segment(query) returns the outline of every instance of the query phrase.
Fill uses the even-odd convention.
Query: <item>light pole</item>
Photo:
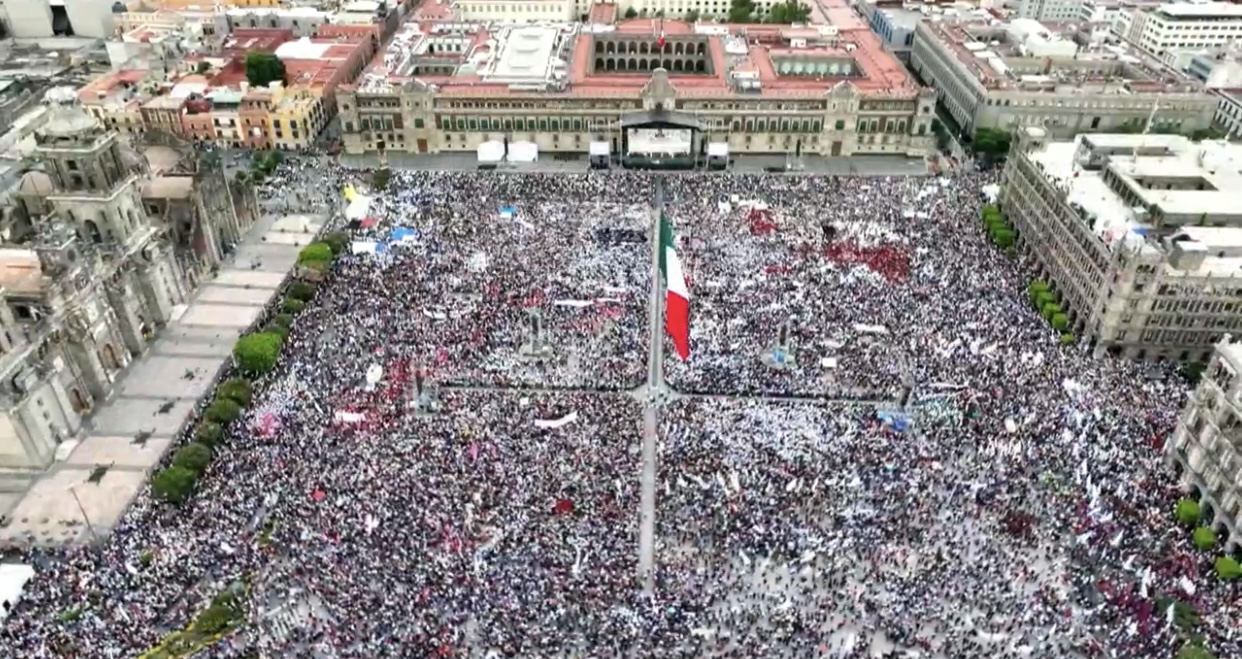
[[[74,499],[86,525],[88,532],[91,537],[92,543],[97,543],[99,539],[93,527],[93,525],[74,487],[70,485],[69,491]]]

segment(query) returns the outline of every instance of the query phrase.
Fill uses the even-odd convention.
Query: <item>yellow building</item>
[[[323,109],[322,95],[312,88],[302,87],[289,89],[284,87],[259,93],[268,93],[272,95],[270,106],[269,142],[277,149],[290,150],[309,148],[324,125],[326,114]]]

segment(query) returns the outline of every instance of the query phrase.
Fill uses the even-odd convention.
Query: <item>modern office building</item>
[[[1227,553],[1242,551],[1242,347],[1226,337],[1217,346],[1200,382],[1180,415],[1174,435],[1164,445],[1167,460],[1178,474],[1181,488],[1199,501],[1211,526],[1221,540]]]
[[[1084,8],[1084,0],[1015,0],[1004,4],[1014,12],[1014,17],[1030,19],[1043,22],[1057,22],[1081,20]]]
[[[917,27],[911,66],[933,88],[949,113],[964,130],[1034,126],[1044,128],[1053,137],[1070,137],[1083,132],[1104,132],[1147,120],[1154,103],[1160,105],[1155,120],[1160,126],[1187,132],[1210,128],[1219,99],[1202,89],[1202,84],[1138,51],[1083,35],[1081,29],[1066,26],[1062,32],[1030,19],[1016,19],[1000,25],[995,21],[959,22],[921,22]]]
[[[1128,41],[1147,51],[1159,56],[1168,50],[1176,48],[1222,48],[1242,37],[1242,5],[1225,2],[1185,3],[1180,1],[1152,6],[1126,8],[1123,31],[1118,33]]]
[[[1056,287],[1076,337],[1103,352],[1141,360],[1207,361],[1223,334],[1242,334],[1242,195],[1242,146],[1219,141],[1194,142],[1180,135],[1086,134],[1069,141],[1053,140],[1042,128],[1030,127],[1020,130],[1003,173],[1000,198],[1005,213],[1018,235],[1019,249],[1032,257],[1041,277]]]
[[[542,151],[586,153],[593,143],[609,145],[613,154],[622,154],[626,123],[649,112],[676,115],[677,126],[699,133],[695,148],[724,143],[731,153],[852,155],[885,154],[922,157],[932,146],[933,99],[930,90],[919,87],[844,0],[831,0],[826,11],[832,24],[804,26],[695,24],[671,20],[636,19],[585,29],[578,23],[512,24],[407,23],[381,59],[354,85],[344,85],[338,95],[345,152],[475,152],[481,145],[503,141],[532,143]]]

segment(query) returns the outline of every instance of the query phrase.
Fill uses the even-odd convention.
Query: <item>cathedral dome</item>
[[[49,109],[47,120],[36,132],[37,137],[54,139],[78,137],[101,128],[100,122],[78,106],[63,104],[53,104]]]

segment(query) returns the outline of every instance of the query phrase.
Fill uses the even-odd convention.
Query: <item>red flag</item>
[[[317,489],[312,493],[311,498],[316,502],[320,502],[326,497],[326,493],[319,489]]]
[[[556,514],[568,514],[574,512],[574,505],[572,501],[568,499],[560,499],[556,504],[554,510]]]

